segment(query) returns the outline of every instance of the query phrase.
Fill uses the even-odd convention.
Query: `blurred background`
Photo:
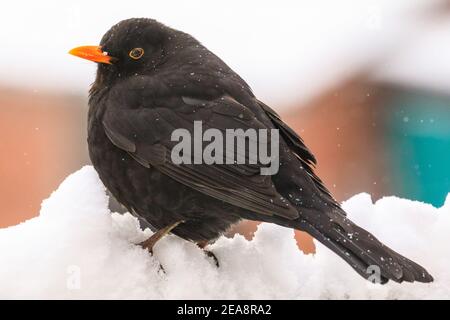
[[[258,97],[280,113],[284,119],[301,135],[318,159],[317,172],[340,202],[359,192],[369,192],[374,200],[389,194],[427,202],[439,207],[450,190],[450,0],[437,0],[281,1],[139,1],[118,2],[112,1],[72,2],[42,0],[38,1],[14,1],[3,4],[0,16],[0,228],[14,225],[39,214],[40,204],[68,174],[89,163],[86,144],[87,91],[95,73],[95,64],[67,55],[68,50],[78,45],[98,44],[102,35],[114,24],[129,17],[150,17],[193,35],[225,61],[249,83]],[[297,233],[300,246],[306,253],[315,250],[311,241],[305,234]],[[255,223],[244,223],[233,230],[251,238]]]

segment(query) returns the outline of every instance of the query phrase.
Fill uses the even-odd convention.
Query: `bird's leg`
[[[199,241],[201,242],[197,242],[197,246],[204,251],[205,254],[209,257],[213,258],[216,266],[217,268],[219,267],[219,263],[218,259],[214,254],[214,253],[210,251],[205,249],[209,242],[207,241]]]
[[[156,232],[146,240],[140,243],[141,246],[146,249],[152,254],[153,254],[153,248],[155,244],[183,221],[178,221],[173,224],[165,227],[161,229]]]

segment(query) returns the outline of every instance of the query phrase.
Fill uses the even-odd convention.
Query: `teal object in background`
[[[386,122],[388,129],[386,133],[391,169],[390,179],[397,195],[430,203],[437,207],[442,206],[450,189],[450,98],[412,92],[405,94],[398,95],[388,103]]]

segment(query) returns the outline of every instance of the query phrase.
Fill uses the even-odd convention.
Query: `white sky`
[[[15,1],[2,4],[0,15],[0,84],[11,86],[25,86],[31,89],[62,89],[75,93],[86,93],[94,76],[95,64],[68,55],[67,51],[75,46],[99,43],[102,35],[114,24],[123,19],[134,17],[150,17],[191,34],[222,58],[249,83],[259,97],[270,104],[286,105],[310,97],[368,63],[393,50],[397,52],[402,41],[409,38],[408,44],[418,28],[413,17],[415,12],[426,4],[430,4],[430,0],[410,0],[308,1],[304,0],[290,1],[213,1],[209,0],[185,1],[113,1],[61,1],[42,0],[38,1]],[[403,62],[402,56],[397,56],[382,74],[401,79],[402,69],[395,71],[395,67]],[[450,71],[443,71],[442,77],[446,77],[450,88]],[[419,59],[427,55],[419,52]],[[411,57],[414,63],[417,57]]]

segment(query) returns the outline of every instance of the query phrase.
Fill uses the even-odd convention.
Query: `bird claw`
[[[199,241],[198,243],[197,241],[197,246],[201,249],[202,249],[205,254],[209,257],[214,259],[215,264],[218,269],[220,265],[218,259],[213,252],[210,251],[205,249],[205,247],[210,243],[207,241]]]
[[[220,266],[219,261],[215,254],[212,252],[208,250],[204,250],[206,249],[203,250],[206,255],[214,260],[216,267],[219,268]]]

